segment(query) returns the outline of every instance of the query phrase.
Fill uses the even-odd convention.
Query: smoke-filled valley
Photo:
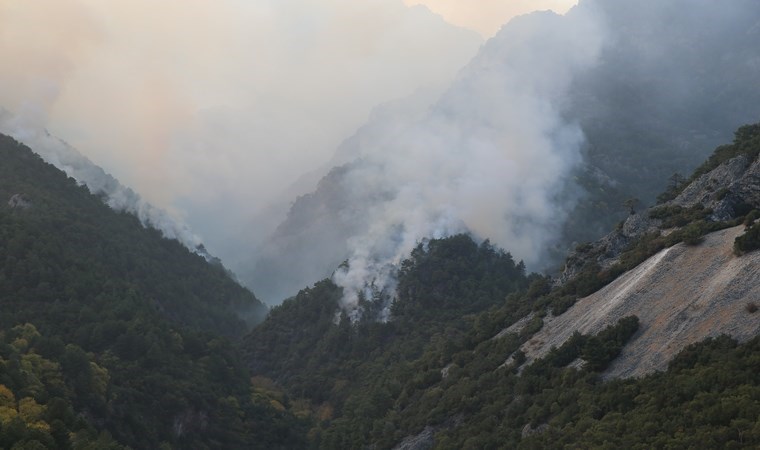
[[[401,126],[380,113],[338,149],[342,164],[327,174],[313,193],[297,198],[286,219],[259,252],[238,269],[243,281],[269,300],[283,298],[332,273],[341,262],[348,259],[348,269],[337,273],[338,283],[354,292],[375,281],[377,288],[392,287],[392,268],[422,239],[466,231],[482,239],[487,238],[524,260],[533,269],[555,269],[572,244],[598,238],[628,213],[624,201],[633,198],[650,205],[674,173],[686,174],[718,144],[729,139],[735,127],[760,117],[760,100],[756,82],[759,54],[752,38],[758,36],[758,12],[748,2],[733,2],[718,9],[710,2],[644,2],[633,6],[615,2],[584,2],[565,16],[544,13],[515,19],[487,43],[424,115],[417,115]]]
[[[758,279],[760,219],[760,6],[755,0],[543,0],[539,1],[389,0],[190,1],[0,0],[0,448],[496,449],[503,448],[755,448],[760,445]]]
[[[94,116],[84,102],[72,97],[85,75],[104,82],[124,83],[96,66],[106,52],[124,44],[96,29],[98,17],[111,13],[84,2],[71,9],[66,22],[50,29],[77,44],[76,52],[56,52],[57,66],[9,66],[3,77],[22,88],[3,92],[3,128],[96,192],[111,191],[110,204],[140,214],[142,219],[194,249],[201,243],[269,304],[276,304],[304,287],[332,274],[344,260],[349,263],[334,276],[347,290],[347,305],[356,304],[355,293],[372,284],[392,294],[396,264],[421,240],[466,231],[509,250],[535,270],[555,270],[572,244],[597,238],[625,215],[624,201],[631,198],[650,204],[675,172],[687,173],[738,125],[753,121],[759,112],[755,82],[758,54],[751,40],[758,33],[751,3],[737,1],[717,8],[712,2],[646,2],[633,6],[614,1],[585,1],[562,16],[547,11],[514,19],[475,53],[478,38],[444,23],[423,8],[382,7],[397,43],[419,40],[396,59],[386,31],[367,30],[367,39],[384,39],[382,50],[363,49],[367,70],[382,66],[387,84],[378,89],[379,73],[340,70],[352,60],[352,44],[336,41],[310,50],[314,56],[327,51],[335,66],[316,76],[305,60],[282,66],[309,72],[301,81],[324,86],[319,97],[300,96],[300,105],[284,98],[295,94],[283,77],[239,80],[229,74],[257,73],[266,60],[234,64],[214,58],[210,64],[218,70],[183,84],[166,67],[155,67],[155,76],[176,86],[174,98],[154,97],[153,122],[104,123],[122,111]],[[70,150],[54,156],[46,125],[135,190],[118,190],[93,167],[73,174]],[[212,11],[197,7],[181,12],[188,21],[204,13],[223,23],[235,8],[226,5]],[[245,51],[215,26],[208,29],[206,46],[225,45],[232,51]],[[274,109],[276,98],[230,96],[237,85],[255,86],[283,99]],[[12,17],[39,17],[38,11],[6,8],[7,36],[22,32]],[[56,43],[32,41],[26,56],[31,60],[48,58]],[[424,56],[416,76],[401,82],[409,60]],[[366,102],[349,90],[331,93],[332,85],[346,85],[350,76]],[[405,35],[399,21],[429,32],[431,36]],[[349,136],[373,102],[382,102],[359,129]],[[180,46],[156,34],[167,55]],[[205,49],[184,63],[198,64],[211,57]],[[248,19],[264,21],[263,10],[245,9]],[[322,110],[307,122],[292,114]],[[250,36],[250,49],[255,50],[265,35]],[[3,45],[16,55],[25,50],[9,41]],[[291,21],[287,7],[269,11]],[[167,4],[156,16],[172,14],[177,5]],[[113,108],[135,107],[114,96]],[[187,36],[188,26],[180,22],[175,32]],[[113,133],[117,130],[134,134],[126,141]],[[352,99],[341,107],[326,99]],[[114,31],[130,32],[129,19]],[[351,10],[353,19],[373,11]],[[137,54],[125,63],[144,64]],[[314,127],[331,132],[318,138]],[[348,26],[334,32],[357,33]],[[284,47],[295,56],[298,47]]]

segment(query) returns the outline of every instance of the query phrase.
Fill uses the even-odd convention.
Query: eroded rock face
[[[743,225],[708,234],[701,245],[695,246],[680,244],[661,251],[594,294],[580,300],[563,314],[546,323],[521,349],[527,356],[526,364],[547,354],[552,346],[560,347],[576,330],[583,334],[596,334],[625,316],[636,315],[640,321],[639,330],[605,372],[605,377],[636,377],[667,368],[669,361],[685,347],[710,337],[726,334],[743,342],[760,334],[760,313],[751,313],[746,306],[760,299],[760,250],[738,257],[733,254],[733,240],[744,232]]]
[[[396,446],[395,445],[394,450],[426,450],[431,449],[434,445],[434,435],[435,429],[428,425],[420,434],[406,438]]]
[[[743,177],[733,185],[736,193],[739,195],[744,202],[756,208],[760,208],[760,158],[754,162],[742,176]]]
[[[464,419],[464,415],[458,414],[458,415],[451,417],[444,423],[436,426],[426,426],[419,434],[406,437],[395,446],[394,445],[393,450],[427,450],[432,448],[436,445],[435,436],[440,431],[456,428],[462,425]]]
[[[8,200],[8,206],[15,209],[29,209],[32,205],[31,201],[23,194],[15,194]]]
[[[689,208],[699,205],[714,210],[711,219],[716,221],[729,220],[749,208],[760,208],[760,158],[752,163],[746,155],[741,155],[721,165],[710,172],[703,175],[686,187],[680,195],[668,204]]]
[[[760,209],[760,159],[751,162],[746,155],[740,155],[724,163],[690,183],[675,199],[657,207],[678,206],[684,208],[702,207],[713,211],[708,220],[717,221],[727,221],[746,213],[751,209]],[[555,285],[561,285],[577,276],[586,268],[593,264],[598,265],[600,269],[608,268],[616,263],[620,255],[630,244],[643,235],[653,233],[667,233],[661,227],[663,221],[650,218],[651,207],[639,213],[630,215],[618,228],[598,241],[582,245],[569,255],[563,271],[555,281]]]
[[[706,207],[712,206],[716,201],[716,197],[720,195],[720,190],[729,188],[733,183],[741,178],[747,168],[748,160],[745,155],[741,155],[719,166],[708,173],[703,175],[691,183],[673,200],[669,204],[680,206],[686,208],[690,208],[698,205],[702,205]]]
[[[601,270],[608,268],[616,263],[621,253],[642,235],[649,233],[660,233],[660,228],[661,221],[649,218],[649,210],[643,212],[630,215],[621,226],[598,241],[580,246],[568,256],[565,266],[561,274],[555,281],[555,285],[561,285],[576,277],[587,267],[592,264],[597,264]]]

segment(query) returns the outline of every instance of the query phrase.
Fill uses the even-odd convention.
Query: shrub
[[[757,219],[760,219],[760,210],[754,209],[751,212],[746,215],[743,224],[747,227],[751,226]]]
[[[733,248],[736,255],[740,256],[746,253],[756,250],[760,248],[760,222],[758,222],[746,228],[745,233],[735,239]]]
[[[684,244],[692,246],[700,244],[703,240],[703,232],[700,222],[696,222],[691,224],[690,224],[683,229],[681,234]]]

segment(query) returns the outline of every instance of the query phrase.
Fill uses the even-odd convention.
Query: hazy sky
[[[564,13],[573,5],[577,4],[577,0],[404,0],[407,5],[413,5],[422,4],[444,17],[449,22],[456,25],[472,29],[480,33],[486,38],[490,38],[499,30],[501,26],[514,16],[538,10],[552,10],[559,13]]]
[[[253,2],[238,0],[113,0],[0,0],[0,105],[31,117],[81,149],[84,153],[159,204],[167,205],[180,195],[203,196],[232,183],[236,190],[246,189],[253,202],[261,200],[262,191],[281,188],[299,174],[325,161],[338,143],[361,124],[376,104],[408,95],[423,85],[444,86],[474,54],[481,43],[476,33],[454,28],[426,10],[405,8],[401,0],[260,0]],[[199,181],[210,183],[203,192],[196,190]]]
[[[219,230],[217,216],[223,213],[227,224],[249,227],[251,235],[264,235],[266,230],[256,228],[253,217],[301,174],[329,161],[337,145],[364,122],[374,105],[410,95],[420,88],[444,88],[475,54],[483,41],[514,14],[570,3],[557,0],[426,0],[426,4],[452,23],[422,7],[405,5],[403,0],[161,0],[0,0],[0,106],[24,117],[25,122],[49,129],[158,206],[182,212],[206,242],[227,238]]]

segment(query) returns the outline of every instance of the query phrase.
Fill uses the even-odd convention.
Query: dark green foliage
[[[609,326],[595,336],[588,336],[582,335],[576,331],[561,347],[552,349],[546,357],[527,368],[524,374],[528,377],[537,374],[543,374],[552,367],[557,368],[565,367],[578,358],[584,361],[583,369],[592,372],[602,372],[619,354],[623,347],[639,328],[639,320],[634,315],[620,319],[615,325]]]
[[[237,311],[250,312],[262,317],[267,310],[251,293],[232,281],[223,268],[210,265],[200,256],[190,253],[177,241],[163,238],[157,230],[143,228],[134,216],[115,212],[51,165],[46,164],[35,154],[6,136],[0,136],[0,249],[4,281],[0,286],[0,298],[7,302],[25,303],[27,311],[32,303],[45,310],[52,303],[60,305],[76,300],[93,306],[110,303],[115,296],[127,299],[122,308],[126,314],[132,313],[127,303],[139,297],[168,318],[197,329],[207,330],[233,337],[242,335],[247,327],[237,316]],[[30,201],[32,206],[26,209],[12,209],[5,204],[14,194],[21,194]]]
[[[743,223],[746,227],[748,227],[752,225],[756,220],[760,219],[760,210],[754,209],[748,213],[745,217]]]
[[[602,371],[606,369],[607,365],[617,357],[625,344],[633,335],[638,330],[639,322],[637,317],[632,316],[621,319],[616,326],[610,326],[596,336],[590,337],[585,341],[580,356],[586,363],[586,368],[593,371]]]
[[[628,209],[630,215],[631,214],[632,215],[636,213],[636,209],[641,205],[641,201],[637,198],[628,198],[623,202],[623,206],[627,209]]]
[[[419,247],[413,258],[404,263],[399,285],[409,288],[408,303],[419,299],[429,305],[426,316],[421,309],[406,307],[387,324],[361,322],[350,326],[345,317],[335,326],[336,302],[342,293],[330,281],[321,282],[273,310],[270,318],[254,331],[246,345],[254,371],[274,378],[287,387],[292,397],[305,397],[309,403],[314,427],[310,434],[314,445],[324,448],[354,448],[373,442],[380,448],[389,448],[403,437],[430,425],[446,427],[453,417],[463,417],[466,427],[477,423],[477,429],[469,430],[465,440],[482,434],[483,442],[501,440],[494,428],[503,416],[495,410],[509,410],[497,403],[509,400],[498,390],[510,386],[508,392],[542,393],[546,372],[554,373],[581,355],[588,357],[588,373],[603,370],[639,326],[637,318],[626,318],[594,337],[577,335],[543,362],[528,369],[522,379],[531,381],[525,384],[502,365],[511,353],[513,361],[524,361],[525,356],[517,351],[520,345],[542,326],[541,315],[536,315],[519,334],[490,339],[498,332],[530,311],[534,302],[550,291],[549,279],[535,276],[526,278],[506,254],[456,237]],[[440,288],[440,281],[459,273],[468,274],[459,281],[468,287],[475,280],[491,280],[488,275],[500,260],[505,267],[493,271],[494,286],[521,286],[524,292],[507,295],[506,302],[493,301],[489,309],[463,321],[437,309],[447,307],[456,310],[467,307],[457,296],[462,295],[477,299],[475,287],[468,292],[455,284]],[[539,424],[552,408],[531,411],[529,422]],[[511,272],[518,277],[498,282],[495,274]],[[512,431],[512,439],[519,439],[519,427]],[[320,417],[319,411],[327,409],[333,414]],[[460,448],[465,442],[455,440]]]
[[[669,179],[669,183],[666,189],[662,193],[657,196],[657,203],[663,203],[675,199],[686,186],[686,178],[682,175],[676,171]]]
[[[42,355],[40,350],[46,341],[32,324],[23,324],[2,334],[0,342],[0,445],[4,448],[36,448],[34,442],[42,444],[42,448],[67,448],[89,446],[93,448],[116,449],[125,448],[115,442],[108,432],[99,433],[94,426],[87,421],[77,417],[74,404],[85,397],[89,410],[94,412],[101,408],[108,383],[109,373],[80,348],[74,345],[69,345],[57,355]]]
[[[284,409],[290,406],[285,398],[278,409],[267,400],[252,400],[250,377],[230,339],[240,336],[247,328],[236,312],[266,311],[254,296],[231,280],[222,267],[214,266],[154,230],[143,228],[134,216],[114,212],[96,197],[12,139],[0,135],[0,315],[0,331],[4,331],[5,350],[0,349],[0,381],[20,399],[31,396],[43,409],[60,412],[48,419],[49,431],[33,439],[51,447],[108,448],[115,442],[135,448],[158,448],[163,444],[178,448],[293,448],[302,444],[302,423]],[[29,441],[36,431],[16,422],[0,424],[2,446]],[[22,194],[31,206],[11,208],[6,201],[15,194]],[[53,369],[38,373],[23,360],[38,358]]]
[[[743,235],[736,238],[733,246],[735,255],[741,255],[760,249],[760,221],[747,227]]]
[[[577,399],[576,412],[567,420],[560,414],[548,420],[549,427],[546,431],[524,439],[519,444],[519,448],[641,448],[754,448],[760,445],[760,428],[757,423],[760,405],[757,401],[760,389],[756,368],[760,361],[760,338],[740,346],[729,338],[721,337],[688,347],[671,364],[668,372],[655,374],[639,380],[619,381],[601,384],[572,383],[563,391],[564,395]],[[568,383],[568,374],[561,376]]]
[[[760,353],[760,338],[739,347],[736,342],[724,337],[689,347],[674,360],[668,371],[633,380],[600,382],[595,373],[608,363],[636,330],[638,320],[631,316],[593,337],[576,334],[564,345],[527,368],[519,376],[508,371],[483,364],[481,360],[502,359],[504,349],[492,343],[477,347],[477,358],[457,369],[450,369],[448,377],[416,393],[406,392],[406,401],[387,413],[383,421],[393,425],[378,429],[371,440],[381,448],[389,448],[403,437],[420,431],[427,424],[440,426],[435,436],[435,448],[598,448],[705,448],[755,448],[760,442],[760,429],[755,425],[759,411],[760,379],[755,375]],[[581,371],[564,367],[579,356],[594,358],[601,366],[588,362]],[[544,431],[524,436],[521,430],[541,427]],[[439,419],[435,412],[440,409],[447,412]],[[446,419],[456,417],[456,426]]]
[[[393,316],[397,318],[404,317],[428,320],[436,316],[441,319],[455,318],[470,313],[482,310],[500,301],[508,293],[525,288],[525,268],[522,263],[516,264],[510,255],[491,246],[487,240],[479,246],[467,235],[459,235],[442,240],[433,240],[420,244],[412,252],[410,258],[403,262],[399,274],[398,297],[393,304]]]
[[[322,281],[272,310],[270,316],[246,338],[245,347],[252,372],[274,379],[285,386],[291,396],[305,399],[316,427],[309,434],[321,448],[359,448],[375,433],[395,429],[398,425],[382,418],[399,405],[415,401],[408,394],[421,392],[442,382],[441,367],[453,359],[474,361],[472,352],[462,351],[471,341],[491,336],[530,310],[526,303],[507,295],[530,286],[532,295],[539,295],[548,289],[548,280],[535,276],[526,277],[522,263],[516,264],[510,255],[494,248],[487,241],[478,246],[469,236],[461,235],[443,239],[426,241],[414,250],[410,259],[402,263],[398,281],[398,297],[393,305],[391,319],[388,323],[377,323],[370,314],[353,325],[337,306],[343,292],[330,281]],[[477,361],[478,370],[497,367],[504,359],[492,358]],[[444,419],[447,411],[442,407],[434,408],[430,397],[424,404],[430,406],[432,416]],[[495,343],[506,353],[513,351],[514,340],[501,340]],[[494,309],[506,303],[511,305],[510,310],[498,311]],[[472,315],[494,307],[491,315]]]
[[[686,208],[675,206],[660,206],[653,209],[649,212],[649,216],[654,219],[659,219],[663,221],[662,226],[664,228],[682,227],[697,220],[701,220],[706,218],[713,212],[699,205],[692,208]]]
[[[704,223],[696,222],[686,226],[679,232],[683,242],[687,245],[693,246],[699,244],[703,241],[703,237],[705,225]]]

